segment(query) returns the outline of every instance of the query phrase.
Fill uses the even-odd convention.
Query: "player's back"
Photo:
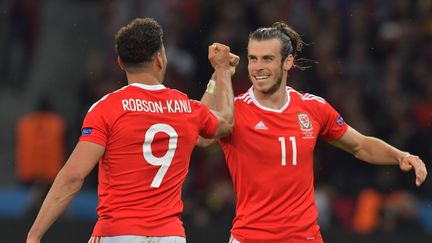
[[[162,85],[152,85],[132,84],[106,96],[92,106],[84,121],[82,141],[93,141],[106,147],[105,153],[99,165],[98,208],[99,219],[94,231],[94,235],[119,235],[123,234],[150,235],[184,235],[184,230],[181,223],[180,217],[183,207],[181,200],[181,187],[188,170],[190,155],[200,134],[208,136],[213,135],[217,125],[211,115],[208,109],[199,102],[191,100],[184,94],[178,91],[166,88]]]

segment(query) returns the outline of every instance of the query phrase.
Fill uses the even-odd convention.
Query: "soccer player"
[[[249,35],[248,48],[248,71],[252,87],[243,94],[235,98],[234,111],[234,127],[231,134],[220,141],[233,182],[236,195],[236,215],[233,221],[230,242],[253,243],[263,242],[270,243],[288,242],[293,243],[322,243],[323,241],[317,221],[318,214],[314,199],[313,154],[318,137],[366,162],[379,165],[398,165],[402,171],[415,170],[416,185],[420,186],[427,176],[425,165],[419,157],[400,150],[379,139],[361,134],[346,124],[339,113],[323,98],[307,93],[302,94],[287,85],[288,71],[293,68],[297,53],[301,51],[303,42],[298,34],[284,22],[276,22],[270,27],[256,29]],[[202,102],[211,106],[218,98],[208,92],[203,96]],[[211,144],[214,140],[200,139],[199,145],[204,146]]]
[[[233,94],[231,84],[230,61],[234,60],[228,46],[217,43],[210,45],[208,57],[216,74],[216,90],[218,97],[217,110],[213,113],[204,105],[197,101],[192,100],[179,91],[167,88],[163,84],[167,61],[163,41],[163,32],[161,27],[153,18],[136,19],[126,26],[122,27],[116,35],[116,46],[119,67],[125,71],[128,81],[128,85],[103,97],[90,108],[84,120],[80,139],[65,165],[58,174],[27,237],[27,243],[39,242],[44,234],[65,209],[82,186],[84,179],[99,162],[97,221],[89,242],[107,242],[111,243],[130,242],[157,242],[161,243],[186,242],[185,234],[180,215],[183,209],[181,198],[181,188],[187,174],[191,153],[200,135],[207,138],[225,136],[231,131],[233,124]]]

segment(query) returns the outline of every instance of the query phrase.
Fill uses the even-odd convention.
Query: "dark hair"
[[[162,28],[158,22],[151,18],[137,18],[130,23],[119,30],[115,36],[115,47],[118,55],[123,62],[128,66],[139,66],[140,64],[147,63],[153,60],[157,52],[161,49],[163,42],[163,32]]]
[[[286,59],[291,53],[295,59],[294,63],[296,64],[294,66],[298,68],[304,69],[308,67],[298,64],[298,60],[300,63],[304,63],[305,59],[301,58],[300,60],[296,58],[298,54],[302,51],[304,43],[300,35],[293,29],[284,22],[276,22],[270,27],[262,27],[257,29],[249,34],[249,40],[258,40],[258,41],[274,39],[276,38],[280,40],[282,45],[281,51],[282,61]]]

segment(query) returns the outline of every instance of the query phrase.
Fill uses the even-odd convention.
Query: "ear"
[[[155,62],[156,66],[161,69],[163,69],[163,58],[161,52],[158,52],[156,55]]]
[[[121,70],[125,71],[125,65],[123,61],[121,60],[119,56],[118,55],[117,62],[117,63]]]
[[[292,54],[291,54],[287,56],[284,61],[283,65],[283,69],[284,71],[288,71],[293,67],[294,63],[294,58]]]

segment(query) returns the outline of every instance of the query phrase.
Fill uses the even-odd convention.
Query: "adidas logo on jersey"
[[[269,128],[262,122],[264,121],[260,121],[256,124],[255,129],[266,130]]]

